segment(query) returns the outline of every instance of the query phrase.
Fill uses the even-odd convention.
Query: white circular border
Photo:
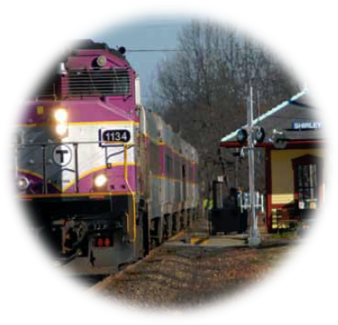
[[[69,145],[62,144],[54,147],[52,156],[53,158],[53,162],[57,165],[61,167],[64,167],[70,164],[72,160],[73,156],[72,151]],[[59,148],[67,148],[68,151],[70,155],[69,154],[69,158],[67,158],[66,162],[62,163],[63,162],[58,162],[55,158],[56,150]]]
[[[205,1],[201,2],[174,0],[160,4],[156,1],[137,1],[121,2],[101,1],[99,7],[90,1],[81,2],[60,0],[54,5],[41,1],[32,1],[26,2],[4,2],[1,6],[2,17],[0,21],[2,38],[1,55],[2,68],[1,81],[1,110],[3,126],[1,130],[2,140],[9,152],[10,137],[13,132],[13,126],[21,112],[20,107],[24,97],[33,90],[31,86],[41,79],[51,62],[58,57],[65,41],[74,39],[91,37],[102,28],[144,17],[148,14],[195,14],[203,17],[208,16],[217,21],[230,23],[249,32],[252,36],[263,39],[280,57],[292,63],[300,77],[309,82],[308,87],[314,92],[316,104],[323,113],[327,137],[334,140],[337,81],[337,53],[336,44],[337,18],[333,0],[323,3],[304,1],[221,1]],[[2,187],[1,197],[5,207],[2,226],[7,230],[1,237],[2,248],[11,243],[10,249],[3,250],[2,261],[6,261],[6,267],[2,268],[1,275],[5,281],[2,291],[6,297],[4,310],[1,315],[4,319],[17,323],[34,320],[35,324],[68,322],[95,323],[118,320],[129,323],[187,322],[202,323],[238,321],[240,323],[281,324],[291,320],[295,323],[308,321],[326,323],[335,318],[335,300],[328,294],[337,290],[337,270],[333,262],[336,256],[335,248],[336,212],[333,206],[334,181],[336,177],[334,144],[330,142],[327,163],[329,178],[327,193],[327,210],[323,219],[305,247],[290,260],[274,279],[254,288],[237,300],[184,315],[179,313],[166,315],[130,312],[119,306],[109,305],[97,298],[88,298],[87,294],[52,270],[44,252],[26,233],[20,208],[14,201],[10,174],[11,160],[3,159],[2,171],[6,174],[7,186]],[[9,55],[11,64],[7,64]]]

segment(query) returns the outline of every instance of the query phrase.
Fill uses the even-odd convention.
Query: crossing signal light
[[[263,128],[262,127],[258,127],[255,131],[254,136],[255,134],[255,139],[258,143],[262,143],[264,141],[265,137],[265,132]]]
[[[242,145],[247,141],[248,135],[247,131],[244,129],[240,129],[237,133],[237,141]]]

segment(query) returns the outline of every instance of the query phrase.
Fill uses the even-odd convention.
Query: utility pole
[[[247,131],[248,135],[248,152],[249,174],[249,185],[250,201],[251,209],[250,207],[251,214],[250,212],[251,218],[251,225],[249,237],[248,242],[250,246],[257,246],[260,242],[260,237],[259,230],[257,224],[256,208],[255,199],[255,187],[254,180],[255,176],[254,157],[254,141],[255,141],[254,137],[255,131],[253,127],[253,89],[250,84],[250,97],[248,97],[247,106],[247,123],[248,127]]]

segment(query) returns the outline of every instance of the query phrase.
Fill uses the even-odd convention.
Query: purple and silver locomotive
[[[122,265],[136,260],[147,254],[152,245],[156,245],[188,225],[198,212],[199,200],[199,189],[197,178],[198,154],[194,148],[171,130],[157,114],[146,110],[140,102],[139,82],[135,72],[124,56],[124,49],[114,50],[103,44],[87,40],[74,45],[58,66],[57,70],[26,105],[25,115],[18,130],[18,137],[16,149],[16,178],[21,200],[25,201],[33,227],[39,236],[43,238],[59,261],[64,261],[75,273],[88,274],[107,274],[115,271]]]

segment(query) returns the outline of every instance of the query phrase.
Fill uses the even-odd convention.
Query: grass
[[[271,234],[269,236],[270,239],[281,240],[279,239],[290,240],[297,239],[298,237],[298,230],[297,228],[293,230],[279,230],[277,233]]]

